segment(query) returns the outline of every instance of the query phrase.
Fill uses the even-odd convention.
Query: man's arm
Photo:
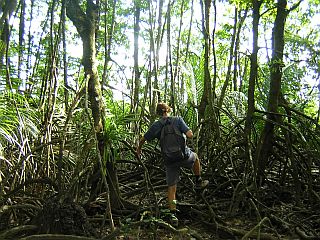
[[[191,139],[193,137],[193,133],[191,129],[187,126],[182,117],[178,117],[179,123],[179,130],[186,135],[187,138]]]

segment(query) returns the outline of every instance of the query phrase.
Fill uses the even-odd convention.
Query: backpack
[[[185,155],[186,141],[183,135],[180,131],[175,125],[174,123],[176,119],[177,118],[172,118],[168,117],[170,118],[160,120],[163,125],[161,132],[160,139],[160,145],[162,154],[165,160],[170,161],[179,161],[184,160],[186,156]]]

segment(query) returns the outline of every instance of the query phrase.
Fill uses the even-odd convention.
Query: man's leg
[[[174,185],[168,186],[168,204],[170,211],[176,211],[176,192],[177,186],[175,183]]]
[[[178,227],[178,218],[176,216],[176,192],[177,186],[175,183],[174,185],[168,186],[168,205],[170,212],[169,218],[170,224],[171,224],[175,227]]]
[[[204,188],[208,185],[209,181],[205,180],[206,181],[202,181],[201,174],[201,166],[199,158],[197,154],[195,152],[194,155],[195,153],[195,158],[196,158],[194,163],[193,166],[193,171],[195,175],[195,178],[196,188],[200,189],[198,188]]]
[[[169,217],[169,221],[172,226],[177,227],[178,225],[178,219],[176,216],[176,199],[177,183],[179,179],[179,177],[180,167],[176,166],[166,166],[166,179],[168,187],[167,191],[168,203],[168,207],[171,213],[166,216]]]
[[[196,155],[196,159],[193,166],[193,171],[195,175],[195,176],[199,176],[200,178],[201,172],[201,168],[200,161],[197,155]],[[195,154],[197,153],[193,153]]]

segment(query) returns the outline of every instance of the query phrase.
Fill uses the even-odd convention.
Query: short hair
[[[165,103],[159,103],[157,104],[156,113],[160,116],[164,115],[162,114],[166,112],[171,112],[171,107],[169,106]]]

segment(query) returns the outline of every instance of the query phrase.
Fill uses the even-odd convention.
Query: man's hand
[[[139,142],[138,147],[136,149],[136,153],[138,158],[140,158],[141,154],[142,145],[146,142],[144,141],[146,141],[144,137],[142,137]]]
[[[187,137],[188,138],[190,139],[193,138],[193,132],[190,130],[189,130],[185,133]]]

